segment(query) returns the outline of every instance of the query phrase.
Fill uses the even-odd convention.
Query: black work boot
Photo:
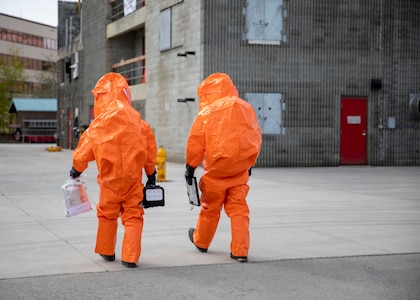
[[[105,261],[115,261],[115,254],[111,255],[107,255],[99,254]]]
[[[136,268],[137,266],[137,264],[136,263],[121,261],[122,265],[128,268]]]
[[[230,257],[235,260],[242,263],[247,262],[248,262],[247,256],[235,256],[231,253],[230,252]]]
[[[195,229],[194,228],[190,228],[188,233],[190,241],[194,244],[199,251],[205,253],[207,252],[207,249],[198,247],[199,246],[195,245],[193,238],[194,233]]]

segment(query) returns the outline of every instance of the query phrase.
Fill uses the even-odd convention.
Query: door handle
[[[366,131],[364,129],[362,132],[362,136],[366,136]]]

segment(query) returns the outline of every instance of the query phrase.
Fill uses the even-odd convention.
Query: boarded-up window
[[[244,98],[249,102],[254,109],[256,113],[258,120],[260,126],[263,134],[284,134],[284,129],[282,125],[282,110],[284,109],[284,105],[282,101],[282,94],[276,93],[246,93]]]
[[[283,18],[285,14],[285,11],[283,7],[283,0],[247,0],[245,12],[246,16],[246,28],[245,37],[248,43],[257,44],[280,44],[281,41],[285,41],[286,38],[283,31]]]
[[[162,11],[161,10],[160,17],[160,51],[163,51],[171,48],[171,27],[172,23],[171,18],[171,9],[169,8]]]
[[[176,0],[178,1],[171,6],[160,10],[160,51],[164,51],[178,47],[182,47],[184,35],[183,32],[185,26],[183,16],[182,18],[183,8],[183,1]]]

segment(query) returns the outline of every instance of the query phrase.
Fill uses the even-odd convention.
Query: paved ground
[[[251,190],[248,200],[251,211],[251,246],[248,264],[239,264],[229,258],[230,227],[228,218],[223,213],[216,236],[207,254],[197,252],[188,239],[187,230],[195,225],[198,209],[191,210],[187,200],[182,164],[167,163],[167,182],[160,183],[166,190],[166,207],[146,209],[142,246],[142,256],[138,269],[128,270],[120,264],[121,241],[124,229],[120,225],[116,262],[105,262],[93,251],[96,232],[95,210],[69,218],[65,218],[60,186],[68,176],[71,165],[71,151],[51,152],[43,151],[49,145],[25,144],[0,144],[0,299],[416,299],[420,299],[420,167],[382,167],[356,166],[316,168],[254,168],[250,182]],[[93,162],[84,176],[92,202],[97,202],[96,166]]]

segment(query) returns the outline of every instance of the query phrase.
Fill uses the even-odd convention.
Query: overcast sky
[[[58,22],[58,10],[57,6],[58,0],[0,0],[0,13],[1,13],[21,18],[29,20],[56,27]],[[77,0],[64,0],[70,2],[77,2]]]

